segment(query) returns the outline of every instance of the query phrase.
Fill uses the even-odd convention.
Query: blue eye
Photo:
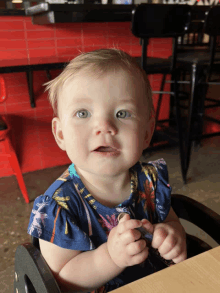
[[[79,118],[87,118],[89,116],[89,112],[86,110],[79,110],[81,111],[77,111],[76,116]]]
[[[117,112],[116,117],[119,118],[126,118],[131,117],[131,115],[128,111],[124,110],[121,110]]]

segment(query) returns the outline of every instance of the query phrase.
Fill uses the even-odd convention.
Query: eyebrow
[[[134,103],[135,99],[123,99],[119,100],[119,102],[124,103],[130,103],[130,104]]]
[[[88,98],[77,98],[73,100],[77,103],[78,102],[92,103],[93,101],[92,99]],[[124,103],[133,104],[135,100],[136,99],[118,99],[118,103]]]
[[[88,98],[78,98],[74,99],[74,102],[78,103],[79,102],[90,103],[91,104],[92,103],[92,99]]]
[[[134,107],[136,107],[136,100],[134,99],[122,99],[120,100],[119,98],[118,103],[118,105],[124,104],[127,105]]]

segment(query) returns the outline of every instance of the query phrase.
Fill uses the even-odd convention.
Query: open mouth
[[[102,146],[98,147],[96,150],[95,148],[95,152],[116,152],[117,150],[117,149],[107,146]]]

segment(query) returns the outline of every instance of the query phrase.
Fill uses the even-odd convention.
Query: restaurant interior
[[[141,3],[172,5],[174,1],[134,1],[130,3],[111,1],[106,4],[102,1],[75,2],[79,8],[72,8],[74,1],[27,1],[0,1],[0,54],[1,58],[0,75],[0,115],[3,119],[0,130],[0,192],[1,202],[0,209],[2,221],[0,223],[0,292],[13,292],[15,251],[20,244],[32,241],[26,231],[35,198],[44,192],[52,182],[68,168],[70,161],[66,154],[57,146],[51,131],[51,121],[53,114],[43,84],[56,77],[68,62],[80,53],[103,48],[117,48],[125,51],[138,60],[143,68],[143,55],[144,39],[132,25],[132,10]],[[147,43],[147,55],[150,63],[146,68],[153,93],[153,100],[158,122],[152,144],[149,149],[144,151],[141,159],[145,162],[163,158],[168,165],[169,181],[173,194],[182,194],[199,202],[220,215],[220,173],[219,169],[220,151],[220,114],[219,77],[220,71],[219,60],[214,59],[212,81],[207,79],[208,69],[209,58],[198,64],[199,73],[196,80],[195,91],[193,91],[192,67],[191,60],[186,62],[188,67],[180,76],[176,74],[176,69],[162,70],[150,71],[150,66],[155,68],[155,61],[167,60],[172,56],[173,40],[172,36],[159,37],[151,35]],[[202,30],[196,30],[197,35],[202,31],[202,50],[200,44],[194,44],[194,34],[189,35],[191,44],[185,42],[189,49],[200,56],[210,55],[211,37]],[[187,232],[202,239],[214,248],[220,245],[202,230],[183,220],[182,223]],[[219,2],[202,1],[177,1],[176,4],[201,7],[202,15],[206,16],[205,12]],[[8,155],[4,142],[7,135],[23,176],[16,177],[14,164],[10,158],[12,149]],[[175,85],[179,83],[181,107],[176,104]],[[69,5],[57,12],[53,5]],[[37,12],[33,8],[42,4],[45,11]],[[177,51],[176,68],[186,61],[179,60]],[[169,124],[169,120],[173,114],[177,122]],[[192,96],[197,101],[191,110]],[[178,125],[177,108],[182,119]],[[95,4],[104,7],[94,10]],[[204,25],[204,19],[195,22]],[[214,47],[218,47],[219,41],[218,37]],[[186,135],[181,137],[181,129]],[[102,17],[98,14],[103,8]],[[73,21],[63,20],[70,17]],[[6,122],[9,128],[3,127]]]

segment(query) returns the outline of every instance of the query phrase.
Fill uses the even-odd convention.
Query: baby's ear
[[[52,121],[52,132],[57,143],[60,148],[65,151],[66,150],[65,145],[63,134],[62,130],[61,123],[60,119],[58,117],[54,117]]]
[[[155,126],[155,117],[153,116],[151,116],[150,121],[149,119],[147,129],[145,134],[144,149],[146,149],[149,145],[154,132]]]

